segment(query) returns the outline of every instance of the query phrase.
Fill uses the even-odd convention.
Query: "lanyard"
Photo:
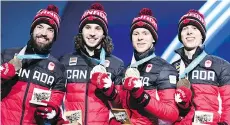
[[[17,58],[22,59],[20,60],[25,59],[47,59],[49,55],[50,54],[45,55],[35,54],[27,54],[25,55],[17,55]]]
[[[91,60],[97,62],[95,63],[100,64],[104,66],[105,64],[105,52],[104,48],[102,48],[100,54],[100,60],[99,60],[95,58],[90,58]]]
[[[153,54],[149,56],[138,61],[130,65],[130,67],[132,67],[136,68],[140,65],[146,62],[155,57],[156,57],[155,53],[153,53]]]
[[[187,68],[185,68],[184,72],[181,73],[179,77],[181,80],[181,78],[185,78],[186,74],[187,74],[199,64],[204,58],[207,54],[204,50],[200,55],[189,64]]]
[[[49,56],[49,54],[44,55],[38,54],[25,54],[25,51],[27,46],[25,46],[17,55],[16,53],[17,58],[22,60],[23,59],[47,59]]]

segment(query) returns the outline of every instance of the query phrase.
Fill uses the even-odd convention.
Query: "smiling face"
[[[132,35],[132,42],[133,46],[137,52],[142,53],[146,51],[154,45],[152,44],[156,41],[153,38],[153,37],[150,31],[144,28],[135,28],[137,29],[133,30]]]
[[[86,46],[93,47],[94,47],[99,44],[104,36],[104,34],[103,36],[104,32],[102,28],[102,27],[97,24],[87,24],[83,27],[82,32],[83,38],[85,42],[88,45]]]
[[[183,26],[181,33],[181,39],[183,44],[186,49],[191,50],[195,49],[199,46],[202,45],[202,35],[198,28],[192,25],[188,25],[184,27]]]
[[[37,25],[34,29],[32,35],[33,33],[33,40],[35,44],[38,49],[42,49],[48,46],[53,42],[54,38],[54,30],[50,25],[43,23],[41,23]]]

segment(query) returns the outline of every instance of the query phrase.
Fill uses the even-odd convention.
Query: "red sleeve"
[[[51,93],[50,102],[52,102],[59,107],[59,111],[60,111],[57,115],[57,117],[53,119],[53,122],[55,122],[50,124],[54,124],[61,125],[66,123],[68,122],[63,119],[63,115],[60,107],[62,103],[64,95],[64,92],[57,90],[50,90],[52,91]]]
[[[229,116],[230,112],[230,63],[226,62],[228,61],[222,60],[220,63],[221,72],[218,78],[219,78],[219,82],[220,86],[219,88],[220,96],[222,100],[222,112],[220,122],[228,122],[226,123],[230,124],[230,114]]]
[[[109,120],[109,125],[123,125],[119,122],[113,117],[113,118]]]
[[[120,85],[115,85],[116,93],[116,95],[113,101],[111,101],[112,105],[112,107],[116,107],[117,108],[122,107],[122,101],[121,96],[122,98],[121,94],[123,90],[122,87],[124,86]]]
[[[222,112],[220,121],[223,122],[228,122],[226,123],[230,124],[230,84],[226,84],[228,85],[225,85],[221,87],[220,88],[220,96],[222,100]]]
[[[64,94],[64,92],[63,91],[53,90],[52,89],[50,100],[52,103],[53,101],[55,105],[56,104],[60,106],[63,100]]]
[[[160,99],[159,101],[155,98],[151,98],[148,104],[145,108],[145,110],[152,114],[156,116],[160,119],[169,121],[174,122],[178,119],[179,113],[178,108],[177,110],[176,104],[174,100],[174,97],[175,89],[166,89],[164,90],[159,90],[158,93]],[[150,96],[154,96],[156,95],[152,95]]]
[[[15,72],[16,74],[14,66],[12,64],[8,63],[3,63],[5,64],[2,64],[0,68],[1,70],[1,78],[4,80],[8,80],[12,78],[14,75],[15,77]]]
[[[183,118],[181,118],[183,119],[179,121],[174,124],[175,125],[192,125],[193,117],[195,113],[195,108],[192,106],[190,110],[187,115]]]

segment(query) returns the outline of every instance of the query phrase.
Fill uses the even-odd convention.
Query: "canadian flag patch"
[[[152,64],[148,64],[146,67],[146,72],[150,72],[152,68]]]
[[[52,62],[49,62],[48,67],[49,70],[52,71],[54,70],[55,66],[56,65]]]
[[[212,61],[210,60],[206,60],[205,63],[205,67],[208,67],[206,68],[211,67],[212,63]]]

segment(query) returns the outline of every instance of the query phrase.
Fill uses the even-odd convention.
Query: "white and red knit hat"
[[[196,10],[192,9],[190,10],[186,13],[186,14],[182,16],[179,22],[178,31],[178,37],[181,42],[182,42],[181,37],[181,32],[183,27],[188,25],[192,25],[197,27],[201,33],[203,37],[202,42],[204,42],[206,37],[206,23],[204,17],[205,16]]]
[[[54,36],[55,40],[59,31],[60,26],[60,22],[61,20],[59,14],[58,16],[59,11],[57,7],[53,5],[50,5],[46,8],[48,9],[43,9],[39,10],[33,20],[32,25],[31,23],[31,28],[30,32],[31,34],[36,26],[37,25],[41,23],[45,23],[49,25],[53,28],[54,28],[55,32],[55,38]]]
[[[134,18],[132,22],[130,34],[131,33],[130,37],[131,35],[132,36],[132,33],[134,29],[139,28],[144,28],[148,29],[151,33],[153,37],[153,38],[156,42],[158,40],[157,29],[158,29],[157,26],[157,21],[155,17],[154,17],[152,12],[151,9],[147,8],[144,8],[140,10],[139,15],[139,16]],[[131,40],[132,40],[132,38],[131,36]]]
[[[95,3],[91,5],[90,9],[85,11],[83,14],[79,23],[79,31],[81,34],[83,27],[87,24],[91,23],[93,24],[97,24],[101,26],[104,32],[105,37],[107,34],[108,36],[108,24],[107,15],[105,11],[104,12],[104,8],[101,4],[97,3]]]

